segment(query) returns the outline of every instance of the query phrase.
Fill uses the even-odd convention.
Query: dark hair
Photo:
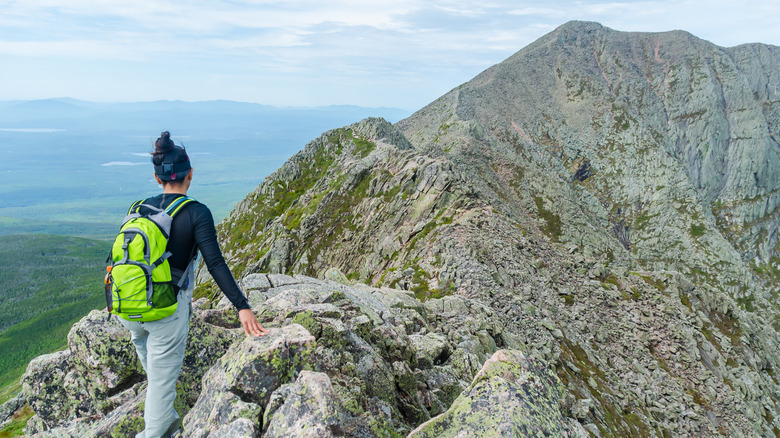
[[[169,131],[163,131],[160,136],[155,142],[155,150],[151,153],[152,157],[152,161],[155,167],[156,173],[160,176],[164,183],[166,183],[172,180],[179,181],[183,180],[189,172],[190,167],[189,162],[189,158],[184,147],[176,145],[171,139]],[[179,168],[180,172],[173,171],[173,175],[168,174],[164,174],[159,166],[162,166],[163,162],[175,165],[179,163],[186,163],[185,165],[173,166],[174,169]]]
[[[164,130],[154,144],[155,150],[151,154],[154,165],[159,165],[163,162],[165,155],[176,150],[176,146],[170,138],[170,132]],[[184,159],[176,159],[172,162],[186,161],[186,152]],[[180,157],[171,157],[175,159]]]

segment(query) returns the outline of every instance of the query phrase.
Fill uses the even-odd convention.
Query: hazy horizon
[[[183,103],[187,104],[210,103],[231,103],[253,105],[265,107],[269,107],[282,110],[292,110],[325,109],[335,107],[351,107],[365,109],[394,110],[409,113],[419,109],[412,109],[387,106],[379,106],[373,107],[354,104],[337,104],[315,105],[289,106],[284,106],[268,104],[260,102],[255,102],[227,99],[215,99],[197,100],[175,99],[137,100],[90,100],[80,99],[68,96],[50,96],[45,97],[26,99],[0,99],[0,103],[20,103],[31,102],[58,101],[66,103],[83,104],[111,105],[118,104],[144,104],[167,103]]]

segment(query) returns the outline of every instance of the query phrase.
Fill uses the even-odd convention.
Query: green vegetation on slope
[[[22,436],[25,425],[26,427],[27,421],[35,414],[29,406],[26,406],[15,414],[9,424],[0,430],[0,438],[8,438],[16,436]]]
[[[354,222],[355,218],[351,213],[356,202],[366,197],[371,182],[376,173],[366,173],[353,182],[354,186],[346,187],[348,176],[340,169],[332,166],[339,155],[346,152],[357,158],[366,158],[376,147],[375,143],[355,135],[351,128],[340,128],[331,131],[309,144],[305,150],[291,159],[297,169],[292,175],[266,182],[269,192],[249,194],[248,199],[253,197],[254,201],[247,211],[226,220],[217,226],[218,235],[222,243],[223,250],[228,253],[250,246],[267,238],[267,225],[279,217],[282,224],[287,230],[300,230],[302,220],[315,212],[321,202],[327,202],[331,209],[322,217],[318,227],[318,232],[298,240],[309,249],[309,259],[316,260],[322,249],[332,247],[344,228],[357,231],[358,227]],[[248,265],[263,256],[268,248],[261,248],[255,255],[231,266],[234,276],[240,276]],[[328,188],[317,186],[324,180],[330,180]],[[202,296],[206,291],[202,288],[195,291],[196,296]],[[314,270],[302,272],[309,275],[317,275]],[[391,175],[387,172],[384,176],[389,179]]]
[[[560,217],[551,211],[544,208],[544,202],[543,197],[535,196],[534,199],[540,216],[544,219],[546,224],[543,230],[553,241],[558,241],[561,234],[561,230],[562,222]]]
[[[66,344],[66,336],[72,324],[93,309],[105,307],[102,289],[103,265],[110,243],[73,237],[41,235],[15,235],[11,236],[0,236],[0,347],[0,403],[12,395],[19,379],[29,361],[36,356],[63,348]]]

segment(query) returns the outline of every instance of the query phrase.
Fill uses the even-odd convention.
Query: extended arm
[[[237,284],[223,256],[218,243],[213,218],[209,210],[206,207],[198,209],[194,224],[194,238],[197,246],[210,273],[222,291],[239,311],[245,309],[251,309],[244,295]]]
[[[246,299],[236,282],[230,270],[225,261],[217,241],[213,218],[209,210],[204,207],[199,212],[194,224],[194,238],[210,273],[221,289],[238,311],[240,320],[247,335],[262,336],[269,332],[259,324]]]

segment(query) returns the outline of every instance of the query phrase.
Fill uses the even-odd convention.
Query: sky
[[[223,99],[283,106],[320,106],[344,104],[417,110],[569,20],[595,21],[616,30],[656,32],[683,29],[723,47],[755,42],[780,45],[780,3],[776,0],[706,0],[601,2],[597,1],[421,0],[196,0],[0,0],[0,100],[20,100],[65,97],[101,102],[172,100],[197,101]]]

